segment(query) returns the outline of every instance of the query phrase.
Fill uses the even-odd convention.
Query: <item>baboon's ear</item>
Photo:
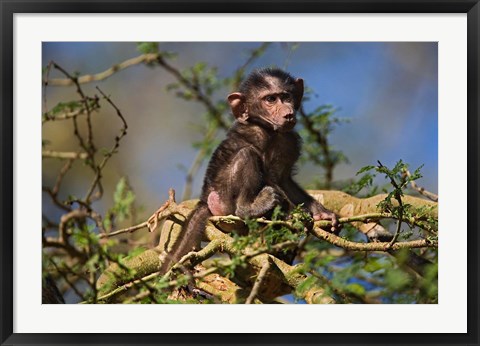
[[[297,109],[300,107],[301,101],[303,97],[304,91],[304,84],[303,79],[299,78],[298,77],[295,81],[295,89],[293,93],[295,108]]]
[[[227,96],[227,98],[231,108],[233,114],[238,121],[241,122],[245,123],[247,121],[248,117],[248,110],[245,101],[245,97],[242,93],[236,92],[231,94]]]

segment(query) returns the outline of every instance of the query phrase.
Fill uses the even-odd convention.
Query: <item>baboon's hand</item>
[[[324,220],[329,220],[332,222],[332,226],[330,230],[333,233],[338,234],[341,228],[340,224],[339,224],[337,215],[333,212],[327,209],[321,204],[317,202],[313,202],[311,208],[312,216],[315,221]]]
[[[264,204],[265,210],[270,210],[281,204],[283,200],[283,198],[273,187],[269,186],[265,186],[260,192],[257,198],[261,201],[260,204]]]

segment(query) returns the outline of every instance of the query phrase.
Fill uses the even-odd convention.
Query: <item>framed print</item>
[[[1,158],[2,224],[2,345],[31,344],[423,344],[478,345],[478,230],[479,1],[406,2],[402,1],[222,2],[179,1],[124,2],[2,1],[2,153]]]

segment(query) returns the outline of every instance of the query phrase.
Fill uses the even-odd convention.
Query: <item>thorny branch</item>
[[[117,150],[123,137],[127,134],[128,125],[127,124],[124,117],[119,109],[107,95],[105,95],[101,89],[97,87],[97,89],[108,103],[115,109],[117,115],[121,120],[123,124],[122,128],[120,130],[120,134],[115,137],[115,141],[112,147],[108,152],[104,154],[104,157],[102,161],[96,168],[96,174],[94,179],[84,199],[88,203],[91,201],[92,195],[96,187],[98,188],[98,192],[94,199],[99,199],[103,194],[103,188],[101,182],[101,177],[102,171],[108,161],[113,155]]]
[[[87,219],[93,220],[98,230],[103,233],[104,231],[102,216],[91,208],[91,202],[96,198],[101,198],[103,190],[101,180],[104,167],[112,155],[116,153],[121,139],[126,135],[127,124],[123,115],[114,102],[99,89],[97,89],[103,97],[115,110],[122,123],[122,127],[119,135],[115,137],[114,145],[104,156],[100,164],[96,163],[95,157],[98,151],[94,143],[93,130],[91,120],[92,112],[100,109],[99,98],[96,94],[92,97],[86,95],[82,89],[77,77],[70,74],[55,62],[51,62],[48,67],[46,79],[51,68],[55,68],[65,75],[70,85],[76,85],[76,93],[80,96],[80,100],[58,105],[53,111],[44,112],[42,121],[43,125],[50,121],[63,120],[72,120],[74,129],[74,134],[82,150],[75,152],[58,152],[44,149],[41,155],[45,158],[53,158],[67,160],[57,175],[53,188],[43,186],[42,190],[49,195],[53,204],[65,212],[62,216],[57,226],[53,223],[44,223],[43,237],[42,241],[44,249],[48,249],[48,254],[54,249],[63,250],[67,257],[59,253],[56,258],[65,260],[62,265],[76,275],[84,279],[95,293],[96,273],[92,271],[83,276],[77,269],[72,269],[68,263],[75,259],[80,263],[84,263],[93,256],[95,252],[100,251],[100,262],[104,257],[106,264],[117,261],[107,254],[102,252],[102,248],[94,249],[99,245],[93,244],[91,238],[87,237],[87,243],[80,247],[77,242],[70,239],[74,234],[87,229],[88,225]],[[84,200],[70,197],[65,201],[61,200],[59,196],[60,188],[65,177],[71,169],[75,160],[82,160],[94,173],[94,178]],[[78,120],[84,115],[87,132],[85,136],[80,133]],[[50,236],[46,231],[54,229],[57,228],[57,236]],[[94,189],[99,189],[94,197]],[[46,98],[44,98],[44,105],[46,108]],[[49,83],[44,82],[44,88]],[[79,205],[74,209],[74,204]],[[74,292],[78,295],[81,292]]]

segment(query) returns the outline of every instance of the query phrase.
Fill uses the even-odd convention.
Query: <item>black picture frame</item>
[[[279,1],[255,0],[163,1],[133,1],[70,1],[64,0],[26,1],[0,0],[2,30],[1,45],[1,131],[0,182],[1,200],[0,217],[2,228],[0,232],[1,256],[1,312],[0,339],[2,345],[59,345],[105,345],[110,344],[121,345],[216,344],[289,344],[293,345],[306,344],[348,344],[365,345],[374,344],[445,345],[478,345],[479,293],[478,256],[479,240],[478,233],[479,159],[479,82],[480,78],[479,57],[480,42],[479,35],[480,0],[423,0],[419,1],[357,0],[323,0]],[[428,333],[410,334],[376,334],[236,334],[219,337],[211,334],[157,334],[153,333],[147,334],[65,334],[61,333],[47,334],[31,334],[13,333],[13,229],[13,183],[14,179],[13,160],[13,14],[18,13],[157,13],[354,13],[467,13],[468,75],[467,83],[468,93],[468,128],[467,132],[468,152],[468,221],[468,314],[467,334],[432,334]],[[341,323],[329,320],[327,316],[318,316],[319,323]]]

